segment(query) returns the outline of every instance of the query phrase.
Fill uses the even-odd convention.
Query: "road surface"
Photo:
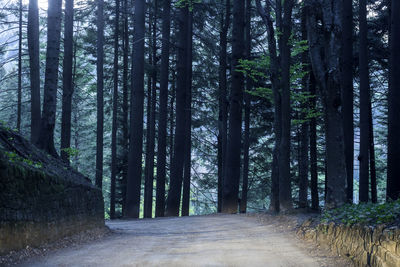
[[[181,218],[167,218],[146,220],[114,221],[106,223],[115,233],[102,239],[92,242],[57,251],[50,255],[23,264],[23,266],[153,266],[271,266],[291,266],[298,267],[317,266],[345,266],[332,257],[324,255],[316,255],[310,247],[295,237],[293,232],[280,230],[275,225],[262,223],[254,217],[235,215],[214,215],[212,216],[197,216]]]

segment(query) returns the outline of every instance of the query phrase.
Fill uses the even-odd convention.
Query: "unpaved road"
[[[276,226],[262,224],[256,218],[237,215],[215,215],[213,216],[197,216],[181,218],[172,218],[145,220],[115,221],[106,223],[115,233],[105,238],[92,243],[85,244],[58,251],[51,255],[23,264],[23,266],[143,266],[272,266],[293,266],[297,267],[314,266],[345,266],[336,262],[334,258],[323,255],[315,255],[310,247],[294,237],[293,233],[277,230]]]

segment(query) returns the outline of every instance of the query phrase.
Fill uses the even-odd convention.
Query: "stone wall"
[[[66,236],[97,227],[104,227],[104,208],[101,190],[92,185],[89,179],[65,165],[59,160],[46,155],[30,145],[25,139],[1,128],[0,133],[0,254],[5,254],[12,250],[17,250],[30,246],[35,247],[47,242],[54,241]],[[5,144],[4,139],[12,140],[13,144]]]
[[[298,236],[305,239],[313,240],[320,245],[327,247],[333,252],[341,256],[349,257],[354,262],[355,266],[400,267],[400,229],[396,227],[388,227],[386,228],[382,226],[376,227],[362,226],[358,225],[350,226],[332,223],[328,224],[320,224],[314,225],[312,220],[308,220],[301,226],[297,232]]]

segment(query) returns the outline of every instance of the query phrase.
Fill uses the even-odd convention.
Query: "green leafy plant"
[[[382,224],[394,222],[398,218],[400,217],[400,200],[395,201],[382,204],[367,203],[363,203],[355,205],[347,204],[339,208],[325,211],[322,216],[322,223],[335,222],[342,223],[350,226],[355,224],[372,225]]]
[[[35,168],[39,169],[43,167],[43,164],[40,162],[35,162],[30,159],[23,159],[23,162],[30,166],[34,167]]]
[[[43,168],[43,164],[40,162],[36,162],[30,159],[23,158],[19,156],[16,152],[13,152],[5,151],[5,155],[7,156],[9,161],[12,163],[21,162],[25,164],[34,168],[39,169]]]
[[[74,148],[68,147],[70,148],[65,148],[61,150],[66,153],[68,153],[66,154],[70,157],[77,156],[79,154],[79,150]]]
[[[175,5],[179,8],[183,8],[187,6],[191,12],[192,10],[193,12],[194,5],[197,3],[201,3],[201,0],[178,0]]]
[[[14,152],[5,151],[5,155],[7,156],[9,161],[13,163],[15,163],[19,158],[19,156]]]

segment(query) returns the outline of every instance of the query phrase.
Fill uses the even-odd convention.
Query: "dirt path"
[[[196,216],[192,217],[126,221],[114,221],[106,224],[116,233],[96,242],[58,251],[56,253],[32,262],[27,262],[22,266],[134,266],[297,266],[345,266],[335,261],[332,257],[317,255],[311,251],[310,247],[295,238],[292,233],[277,230],[276,226],[261,224],[256,218],[237,215],[216,215],[212,216]]]

